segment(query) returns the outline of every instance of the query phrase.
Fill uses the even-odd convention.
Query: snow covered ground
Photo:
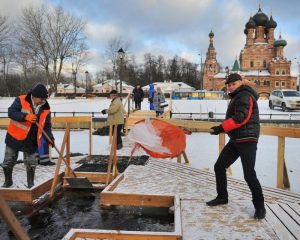
[[[187,153],[191,162],[191,166],[201,169],[207,169],[213,172],[213,167],[218,155],[218,137],[205,133],[194,133],[187,137]],[[256,169],[258,177],[262,185],[272,187],[276,187],[277,155],[277,138],[270,136],[261,136],[258,146]],[[58,111],[71,112],[75,111],[90,112],[98,112],[109,106],[110,99],[96,99],[92,100],[78,99],[73,100],[55,99],[50,99],[50,103],[53,111]],[[291,191],[295,192],[300,194],[300,166],[299,162],[300,150],[300,139],[286,138],[285,157],[286,162],[291,185]],[[225,112],[227,107],[227,101],[199,101],[193,100],[187,101],[181,100],[173,101],[173,110],[179,113],[192,112],[200,112],[200,107],[204,113],[208,111],[219,112]],[[88,131],[72,131],[71,136],[71,153],[88,153]],[[108,137],[98,136],[93,136],[93,154],[109,154]],[[290,112],[284,113],[280,110],[269,110],[267,101],[259,101],[260,113],[277,113],[286,115],[288,120]],[[239,179],[243,179],[243,175],[241,163],[238,159],[232,167],[233,176]],[[6,132],[5,130],[0,130],[0,162],[3,161],[5,145],[4,141]],[[13,99],[0,99],[0,112],[6,112],[8,106],[12,103]],[[54,131],[57,145],[60,146],[63,136],[63,131]],[[148,109],[148,104],[145,100],[142,104],[142,109]],[[300,114],[300,112],[295,111],[291,114]],[[138,154],[144,154],[141,150]],[[122,156],[122,151],[118,152]],[[22,159],[21,153],[19,158]],[[55,152],[53,155],[56,156]]]

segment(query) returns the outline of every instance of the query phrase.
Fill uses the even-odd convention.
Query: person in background
[[[110,93],[111,103],[108,109],[104,109],[101,111],[103,115],[104,114],[108,114],[108,117],[107,122],[109,126],[117,126],[117,148],[118,150],[122,148],[123,147],[121,135],[121,131],[124,123],[124,112],[125,112],[124,108],[117,91],[112,89]]]
[[[230,139],[220,154],[214,166],[216,181],[217,197],[214,199],[205,203],[209,206],[215,206],[228,203],[227,180],[226,173],[226,169],[240,157],[243,168],[244,176],[252,194],[252,199],[255,209],[254,219],[265,219],[266,211],[264,204],[264,198],[261,186],[259,181],[257,178],[255,168],[257,145],[260,132],[259,110],[257,105],[258,95],[250,86],[243,85],[242,78],[238,73],[231,73],[228,77],[225,83],[227,85],[228,95],[231,99],[226,114],[226,119],[221,125],[212,127],[212,134],[217,135],[226,131]]]
[[[156,117],[157,117],[162,114],[163,114],[164,110],[164,109],[165,108],[160,105],[165,102],[165,98],[163,93],[160,87],[157,87],[157,89],[154,94],[153,99],[154,109],[156,113]]]
[[[135,109],[137,110],[141,110],[141,102],[142,102],[144,97],[144,93],[142,89],[140,84],[137,84],[133,90],[133,97],[135,104]]]
[[[150,104],[150,110],[154,110],[153,98],[155,90],[154,89],[154,85],[151,83],[149,86],[149,93],[148,100]]]
[[[51,139],[54,145],[54,139],[51,128],[51,119],[50,106],[46,100],[48,97],[48,92],[45,86],[41,84],[37,84],[27,95],[23,95],[16,97],[13,103],[8,109],[8,115],[11,120],[8,127],[5,141],[6,145],[4,160],[1,165],[4,171],[5,181],[1,187],[8,188],[13,184],[12,177],[13,168],[16,163],[20,151],[24,153],[24,163],[26,167],[27,175],[27,187],[30,188],[34,185],[34,178],[36,166],[38,163],[38,156],[37,151],[41,144],[42,133],[35,123],[37,122],[45,131]]]

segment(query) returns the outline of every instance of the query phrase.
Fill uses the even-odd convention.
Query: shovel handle
[[[59,155],[59,157],[61,157],[64,162],[69,169],[76,178],[76,174],[75,173],[67,163],[65,159],[62,154],[61,154],[59,150],[51,139],[45,131],[40,125],[39,123],[35,122],[35,123],[40,130],[41,130],[43,134],[46,138],[48,142],[52,145]]]

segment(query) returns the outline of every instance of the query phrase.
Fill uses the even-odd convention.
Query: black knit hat
[[[226,81],[225,84],[228,84],[239,80],[242,81],[242,77],[238,74],[237,73],[233,73],[228,76]]]
[[[49,98],[48,97],[48,92],[46,88],[43,84],[38,84],[33,88],[31,93],[33,97],[45,99]]]
[[[117,90],[111,90],[109,94],[116,94],[114,95],[118,94]]]

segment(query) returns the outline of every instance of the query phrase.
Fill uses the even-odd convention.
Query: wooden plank
[[[55,189],[56,184],[58,180],[58,177],[62,161],[63,161],[63,153],[65,149],[67,139],[70,132],[69,129],[68,125],[67,128],[65,132],[63,140],[60,151],[59,158],[56,164],[56,168],[54,174],[54,176],[52,184],[50,191],[50,197],[51,199],[54,195]]]
[[[125,193],[107,192],[102,192],[101,195],[101,204],[104,205],[113,205],[134,206],[143,206],[162,207],[170,207],[174,205],[174,196],[151,195],[131,194]]]
[[[92,149],[93,151],[92,146],[92,119],[90,116],[89,129],[89,155],[92,155]]]
[[[0,213],[2,217],[10,229],[18,239],[26,240],[30,240],[30,239],[27,233],[23,228],[5,201],[1,195],[0,196]]]
[[[298,203],[290,203],[288,204],[300,217],[300,204]]]
[[[178,236],[178,235],[172,232],[162,232],[130,231],[108,230],[83,229],[71,229],[65,236],[62,240],[73,240],[78,238],[89,239],[96,239],[119,240],[172,240],[181,240],[183,236]]]
[[[107,174],[108,173],[96,172],[81,172],[75,171],[76,176],[79,177],[86,177],[90,182],[95,183],[105,183],[106,178]]]
[[[3,198],[4,199],[8,201],[17,201],[30,203],[34,200],[32,197],[31,190],[27,189],[11,188],[0,188],[0,194]]]
[[[286,228],[274,213],[269,206],[271,204],[267,204],[266,207],[267,212],[266,213],[266,217],[265,219],[273,229],[276,234],[279,238],[280,239],[296,239]]]
[[[284,161],[285,143],[285,138],[283,137],[278,137],[278,146],[277,163],[277,187],[280,188],[284,188]]]
[[[102,192],[103,194],[103,192],[112,191],[116,188],[121,181],[124,180],[124,173],[121,174],[110,183]]]
[[[284,209],[284,211],[286,211],[290,216],[299,226],[298,225],[299,230],[297,231],[300,231],[300,212],[297,213],[294,209],[287,204],[279,204],[280,207]]]
[[[196,182],[211,182],[215,185],[215,178],[214,173],[203,170],[196,169],[175,163],[169,162],[165,162],[151,159],[147,165],[148,166],[155,169],[159,172],[163,172],[167,174],[176,175],[186,179],[187,181]],[[274,200],[286,202],[293,202],[300,201],[300,195],[283,190],[273,188],[263,187],[265,198],[269,200]],[[241,192],[245,194],[245,196],[251,196],[247,185],[243,182],[239,180],[231,178],[228,178],[228,184],[229,182],[228,188],[237,191]],[[191,177],[196,174],[198,176]]]
[[[279,219],[283,225],[291,234],[295,239],[300,239],[300,228],[298,224],[288,215],[286,211],[285,211],[277,204],[268,204],[268,206],[270,209],[277,217]]]
[[[41,196],[50,190],[51,186],[52,186],[53,178],[52,178],[41,184],[33,187],[31,190],[32,200],[38,199]],[[64,173],[63,172],[59,174],[57,180],[55,187],[59,184],[62,184],[63,180]]]
[[[190,163],[189,159],[185,151],[184,150],[182,154],[185,160],[185,163],[188,164]]]
[[[182,236],[182,231],[181,214],[181,203],[179,195],[175,195],[174,198],[174,228],[175,228],[174,230],[177,235]]]
[[[69,123],[86,122],[91,122],[91,117],[89,116],[64,116],[62,117],[55,117],[51,118],[52,123]]]

